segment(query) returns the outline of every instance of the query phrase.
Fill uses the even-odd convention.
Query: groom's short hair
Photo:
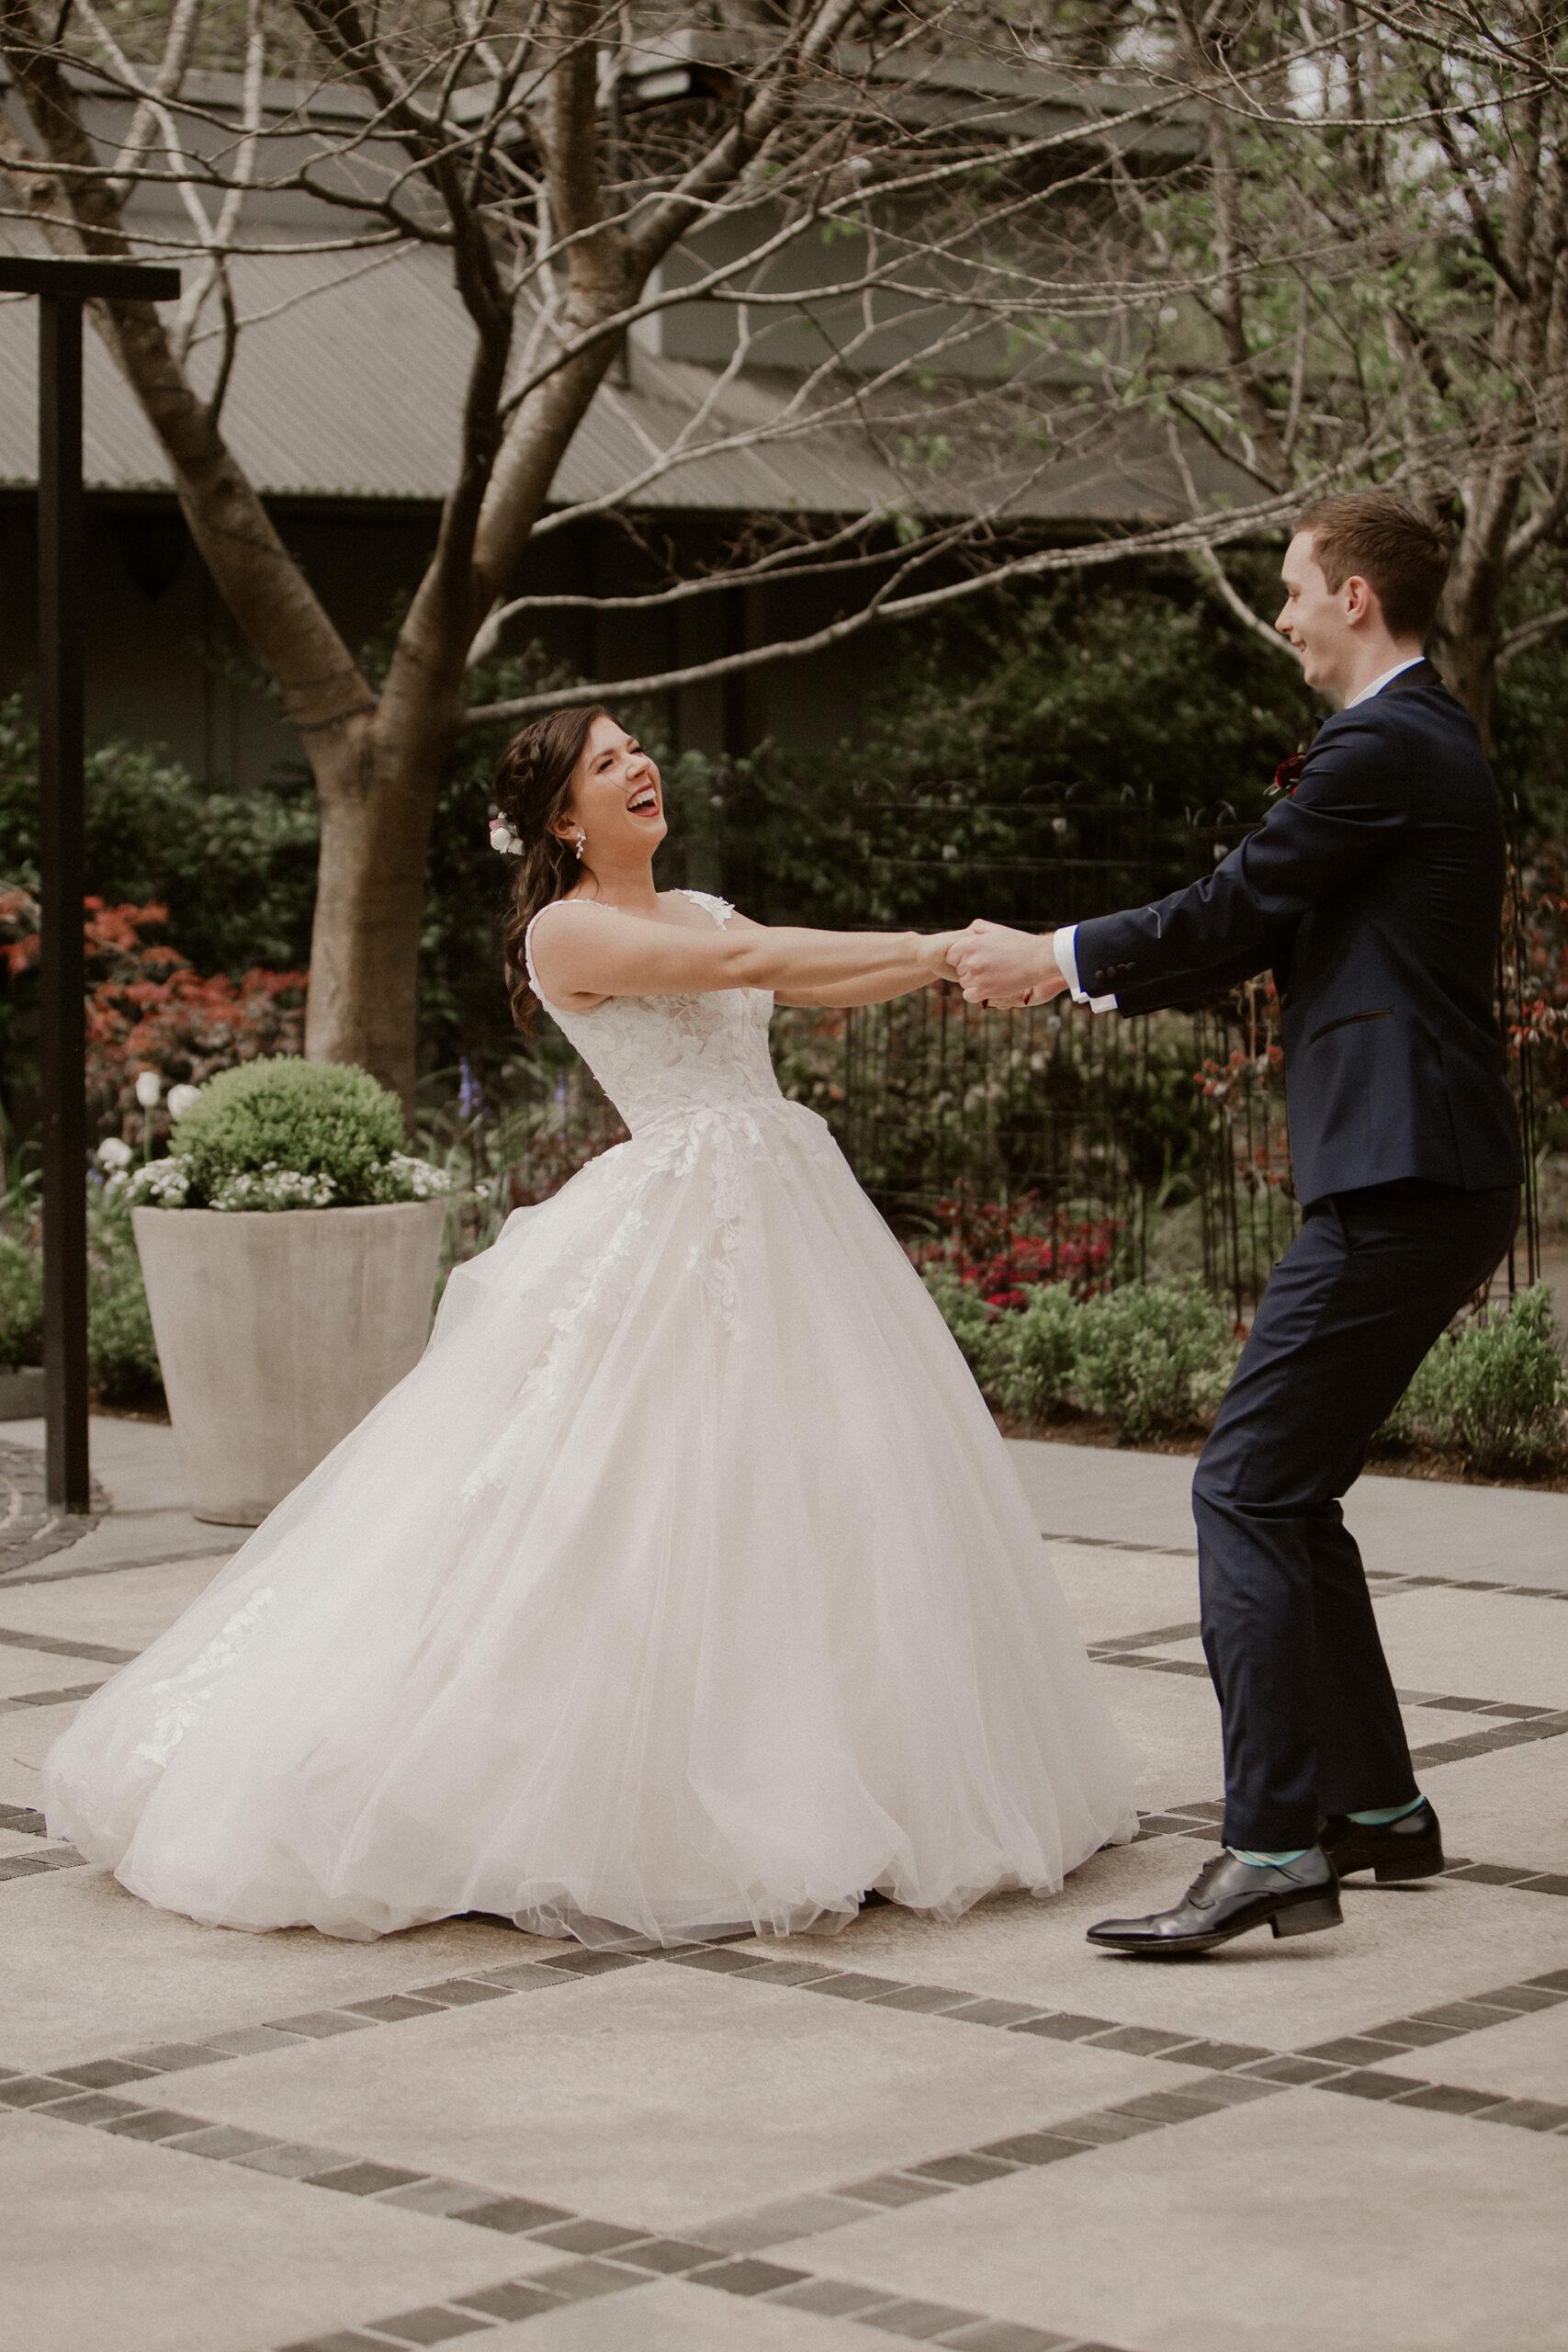
[[[1409,503],[1383,491],[1362,491],[1329,496],[1311,503],[1296,519],[1295,531],[1313,535],[1314,556],[1331,593],[1337,593],[1352,573],[1364,578],[1377,594],[1385,624],[1393,636],[1426,638],[1432,624],[1450,568],[1451,541],[1446,528],[1429,520]]]

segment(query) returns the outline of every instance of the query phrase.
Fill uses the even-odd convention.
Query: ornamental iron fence
[[[839,1075],[822,1104],[858,1177],[897,1232],[916,1244],[944,1233],[961,1261],[974,1225],[976,1250],[992,1253],[998,1228],[1039,1239],[1042,1272],[1084,1280],[1086,1233],[1113,1231],[1110,1253],[1091,1252],[1098,1280],[1117,1281],[1192,1271],[1244,1320],[1301,1222],[1292,1188],[1278,1001],[1271,985],[1258,980],[1193,1013],[1120,1019],[1058,1003],[1034,1012],[987,1015],[949,993],[913,997],[841,1016]],[[914,901],[931,928],[999,907],[1019,927],[1044,931],[1067,913],[1079,920],[1160,896],[1207,870],[1252,829],[1226,810],[1170,820],[1128,792],[1111,804],[1077,802],[1069,792],[1039,808],[965,808],[967,836],[990,830],[987,845],[919,850],[893,831],[911,812],[899,802],[858,811],[869,837],[861,899],[867,917]],[[1524,1132],[1527,1182],[1519,1231],[1505,1269],[1508,1291],[1540,1274],[1524,903],[1514,865],[1498,963],[1498,999]]]
[[[1006,1287],[1010,1267],[1081,1286],[1192,1273],[1244,1321],[1300,1223],[1292,1189],[1278,1002],[1270,984],[1258,980],[1197,1012],[1124,1019],[1057,1003],[1030,1012],[987,1014],[944,989],[841,1013],[780,1009],[772,1034],[783,1089],[824,1114],[863,1185],[897,1234],[915,1250]],[[1158,897],[1209,869],[1251,829],[1228,808],[1172,818],[1133,795],[1091,802],[1066,787],[1033,804],[963,803],[955,797],[855,804],[851,858],[838,872],[830,922],[957,928],[980,911],[1035,932]],[[512,1179],[513,1201],[539,1197],[614,1135],[602,1099],[571,1057],[551,1053],[530,1118],[531,1142]],[[1525,1135],[1528,1180],[1534,1166],[1526,910],[1514,874],[1498,960],[1498,996]],[[1506,1264],[1507,1289],[1539,1277],[1540,1253],[1533,1181],[1528,1181],[1519,1232]],[[764,876],[749,869],[734,888],[772,919],[812,920],[818,909],[772,903]],[[703,846],[705,887],[727,887],[707,842]]]

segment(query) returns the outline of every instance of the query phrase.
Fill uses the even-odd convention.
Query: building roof
[[[1066,526],[1127,523],[1189,511],[1164,438],[1134,419],[1091,428],[1084,446],[1031,483],[1015,455],[996,462],[978,447],[937,469],[899,457],[896,437],[803,412],[783,435],[771,430],[795,387],[788,378],[721,373],[639,345],[629,351],[626,379],[604,384],[563,459],[550,500],[556,509],[588,501],[644,512],[853,514],[896,509],[941,517],[1004,503],[1010,515]],[[385,254],[272,253],[236,259],[231,266],[243,332],[223,415],[223,433],[250,479],[266,496],[354,501],[440,503],[449,489],[472,332],[440,252],[400,247]],[[86,340],[85,470],[89,487],[118,492],[167,491],[169,473],[141,409],[94,332]],[[30,300],[0,297],[0,484],[27,485],[36,479],[36,324]],[[1188,453],[1201,489],[1245,502],[1258,493],[1247,477],[1201,448]],[[206,384],[217,368],[217,335],[197,344],[192,372]],[[27,231],[10,230],[11,249],[32,249]]]

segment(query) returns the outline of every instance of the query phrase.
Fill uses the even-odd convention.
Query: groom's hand
[[[966,1001],[997,1007],[1043,1003],[1066,989],[1067,982],[1056,964],[1051,938],[1026,933],[979,919],[953,942],[948,959],[958,978]]]

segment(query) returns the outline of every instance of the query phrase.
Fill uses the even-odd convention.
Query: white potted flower
[[[433,1165],[404,1153],[398,1100],[361,1069],[280,1058],[243,1064],[197,1087],[171,1089],[172,1151],[113,1180],[130,1188],[133,1227],[179,1454],[197,1518],[225,1524],[256,1525],[412,1367],[428,1336],[448,1178]]]

